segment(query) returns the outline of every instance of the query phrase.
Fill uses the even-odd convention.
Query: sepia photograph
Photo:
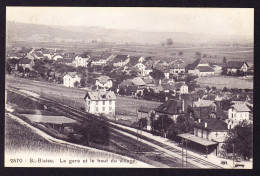
[[[253,121],[254,49],[254,8],[199,8],[155,7],[52,7],[6,6],[5,90],[4,167],[99,168],[171,168],[194,169],[253,169]]]

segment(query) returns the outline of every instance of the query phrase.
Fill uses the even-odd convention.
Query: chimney
[[[205,128],[207,128],[207,122],[205,122]]]
[[[167,95],[166,97],[165,95],[165,101],[169,100],[168,99]]]
[[[161,78],[159,81],[159,85],[161,85]]]
[[[201,123],[201,119],[198,119],[198,122]]]

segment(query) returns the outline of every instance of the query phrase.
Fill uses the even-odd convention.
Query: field
[[[222,62],[223,57],[226,57],[227,61],[233,60],[242,61],[247,61],[250,65],[253,63],[253,59],[254,47],[243,47],[211,46],[213,47],[207,46],[191,46],[182,44],[182,45],[163,46],[154,44],[118,44],[80,43],[39,43],[41,42],[35,43],[18,42],[11,45],[18,46],[25,46],[37,48],[43,47],[50,48],[54,48],[65,49],[69,52],[81,53],[85,51],[102,52],[110,52],[114,54],[122,54],[137,55],[150,56],[156,60],[160,59],[169,61],[174,60],[178,58],[181,58],[187,63],[193,62],[196,58],[195,57],[195,52],[201,52],[203,57],[204,53],[208,56],[202,59],[208,62],[218,62],[216,63]],[[181,51],[183,52],[183,56],[174,55]]]
[[[212,77],[201,77],[196,79],[198,84],[202,87],[206,87],[207,85],[211,87],[214,86],[218,89],[222,89],[225,87],[231,89],[231,88],[244,89],[253,89],[253,78],[243,79],[240,77],[222,76],[216,76]]]
[[[66,104],[79,109],[83,109],[84,107],[84,98],[86,91],[81,89],[75,88],[68,88],[61,85],[59,85],[52,83],[46,83],[34,81],[27,79],[19,78],[7,75],[6,80],[6,84],[14,87],[30,91],[36,93],[40,94],[43,98],[44,97],[53,99],[62,103],[66,102]],[[127,118],[131,123],[136,120],[137,109],[141,107],[154,107],[154,108],[161,104],[160,102],[153,101],[149,101],[137,99],[126,97],[117,96],[116,105],[116,115],[124,116],[124,118]]]

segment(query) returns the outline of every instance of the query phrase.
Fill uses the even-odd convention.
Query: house
[[[53,58],[52,57],[50,50],[43,48],[39,51],[41,52],[43,56],[47,57],[49,59]]]
[[[134,77],[136,78],[124,80],[121,84],[119,84],[118,88],[121,89],[121,88],[124,89],[125,92],[132,92],[132,95],[139,92],[143,93],[142,92],[144,88],[145,88],[146,84],[142,79],[143,78],[138,77]]]
[[[153,70],[153,66],[148,64],[145,64],[145,68],[146,69],[142,70],[142,74],[141,72],[142,76],[146,76],[150,74]]]
[[[115,103],[116,97],[113,91],[88,91],[85,96],[84,98],[85,102],[85,111],[94,114],[100,114],[115,115]]]
[[[184,112],[184,102],[181,100],[175,100],[171,99],[164,102],[164,103],[160,105],[156,108],[154,110],[156,114],[156,117],[159,117],[161,115],[166,115],[174,121],[176,121],[178,116]]]
[[[211,106],[207,107],[192,107],[194,120],[200,119],[203,120],[211,118],[219,119],[223,121],[224,121],[229,118],[228,117],[221,107],[220,106],[212,107],[214,106]]]
[[[75,87],[75,84],[74,86],[75,82],[76,82],[80,83],[81,77],[76,73],[78,72],[67,72],[63,77],[63,85],[67,87]]]
[[[199,121],[199,122],[195,123],[194,128],[194,134],[184,134],[178,135],[181,137],[191,142],[190,145],[198,149],[203,151],[206,155],[209,154],[219,156],[221,152],[222,148],[222,146],[227,138],[229,130],[227,123],[224,122],[218,119],[213,118],[209,118],[209,119]]]
[[[115,67],[122,67],[126,65],[130,60],[130,56],[128,55],[118,55],[110,62],[110,66],[111,65]]]
[[[103,66],[107,65],[110,60],[114,58],[112,57],[116,57],[115,56],[108,53],[107,54],[103,54],[99,56],[91,56],[90,59],[92,65],[96,65]]]
[[[105,89],[103,88],[107,89],[111,88],[113,86],[112,79],[110,77],[103,75],[95,79],[96,81],[95,85],[96,85],[98,89],[100,88]]]
[[[73,58],[61,58],[63,59],[59,59],[55,62],[68,65],[75,67],[76,65],[75,61],[76,62]]]
[[[185,73],[185,66],[182,64],[175,64],[169,67],[170,74],[176,75]]]
[[[82,66],[80,67],[87,67],[88,62],[90,58],[90,57],[91,56],[87,55],[81,54],[83,55],[79,55],[75,56],[75,59],[76,67]]]
[[[198,74],[199,77],[204,76],[214,76],[215,74],[215,73],[214,69],[209,66],[199,66],[195,69],[194,73],[195,71],[197,76]]]
[[[39,51],[35,51],[30,54],[34,59],[43,59],[44,57],[44,55]]]
[[[249,67],[247,63],[242,61],[229,61],[225,66],[226,73],[227,75],[231,75],[238,74],[238,72],[245,73],[247,72]]]
[[[228,111],[228,118],[233,120],[237,122],[242,122],[243,120],[247,120],[248,122],[249,118],[249,114],[250,110],[245,104],[234,104],[236,105],[232,105]]]
[[[149,107],[145,107],[141,106],[137,111],[137,115],[138,119],[145,118],[147,121],[147,125],[146,129],[149,130],[151,130],[152,125],[151,118],[150,118],[152,114],[155,114],[154,109],[154,108]]]
[[[214,75],[214,69],[211,68],[208,63],[207,63],[201,59],[198,59],[196,60],[192,63],[187,65],[186,67],[186,71],[190,74],[196,75],[199,76],[203,76]]]
[[[170,75],[170,70],[168,68],[164,68],[163,71],[164,75],[166,79],[169,79]]]
[[[16,65],[15,68],[17,70],[19,66],[22,66],[24,70],[27,68],[31,70],[34,70],[33,66],[35,66],[34,60],[26,58],[21,59]]]
[[[63,59],[63,56],[59,54],[55,54],[53,57],[52,55],[52,59],[56,61],[60,59]]]
[[[126,65],[128,67],[136,66],[138,63],[143,63],[145,59],[144,58],[143,56],[130,56],[130,60],[129,61]],[[140,67],[136,67],[139,68],[141,70],[142,69],[142,65],[138,66]]]
[[[252,66],[248,68],[247,72],[251,74],[254,74],[254,65],[252,65]]]
[[[176,93],[183,94],[187,94],[188,92],[188,88],[187,84],[184,83],[186,82],[178,82],[174,83]]]
[[[162,84],[163,89],[164,87],[164,92],[167,92],[165,93],[172,91],[175,95],[176,93],[181,94],[187,94],[188,92],[188,86],[183,82],[177,82],[172,84],[166,83],[168,84]]]

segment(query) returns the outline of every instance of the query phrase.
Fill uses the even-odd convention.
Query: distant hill
[[[75,42],[79,41],[90,42],[93,40],[104,42],[123,43],[145,43],[156,44],[160,43],[165,42],[167,38],[172,38],[174,43],[184,43],[195,44],[206,43],[210,44],[231,43],[253,43],[253,40],[247,37],[243,36],[212,35],[210,34],[194,34],[179,32],[149,32],[134,30],[125,30],[109,29],[101,27],[95,26],[76,26],[78,27],[70,26],[65,27],[63,26],[50,26],[44,25],[32,24],[13,22],[7,22],[7,37],[12,41],[23,41],[58,42]]]

